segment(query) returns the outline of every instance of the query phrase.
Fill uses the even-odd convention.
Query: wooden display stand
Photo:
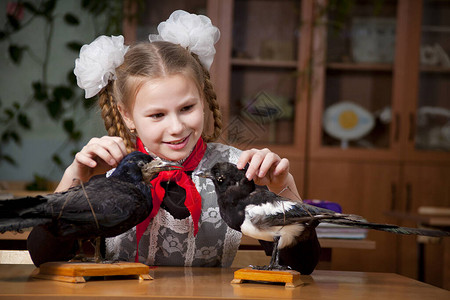
[[[74,283],[82,283],[86,282],[84,277],[107,276],[134,276],[144,280],[149,280],[153,279],[149,274],[149,266],[139,263],[124,262],[110,263],[106,263],[62,262],[48,262],[41,265],[32,276],[35,278],[59,281]]]
[[[257,270],[250,268],[244,268],[238,270],[234,272],[234,279],[230,282],[233,284],[240,284],[246,281],[271,282],[278,282],[285,283],[285,287],[290,288],[294,288],[304,284],[300,277],[300,273],[296,271],[290,270],[279,271],[271,270]]]

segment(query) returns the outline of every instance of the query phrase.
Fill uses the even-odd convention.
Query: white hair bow
[[[150,34],[149,37],[150,42],[162,40],[178,44],[192,52],[198,55],[199,59],[204,66],[209,70],[214,58],[216,51],[213,45],[220,39],[220,32],[218,28],[212,25],[211,21],[207,16],[192,14],[182,10],[176,10],[170,15],[169,19],[159,24],[157,28],[159,35]]]

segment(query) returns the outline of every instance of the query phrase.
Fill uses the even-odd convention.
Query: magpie
[[[368,222],[362,217],[357,215],[339,213],[282,197],[264,188],[258,186],[252,181],[247,180],[245,170],[239,170],[234,164],[227,162],[221,162],[216,164],[208,171],[198,171],[195,175],[213,180],[218,198],[218,203],[221,217],[229,227],[255,239],[274,242],[271,260],[268,266],[254,267],[260,269],[284,269],[288,267],[279,265],[279,250],[291,246],[308,239],[315,234],[315,229],[319,223],[323,222],[384,231],[400,234],[410,234],[440,237],[441,236],[450,236],[449,232],[436,230],[400,227],[396,225],[373,223]]]
[[[156,159],[146,154],[135,151],[124,157],[117,167],[109,177],[101,176],[94,176],[86,183],[82,183],[63,192],[50,194],[42,196],[20,198],[16,199],[0,200],[0,232],[13,231],[20,231],[24,229],[41,225],[45,226],[48,231],[57,237],[67,237],[82,240],[96,239],[94,260],[101,261],[100,248],[100,238],[112,237],[127,231],[143,221],[151,213],[152,203],[150,180],[160,172],[182,168],[179,164]]]

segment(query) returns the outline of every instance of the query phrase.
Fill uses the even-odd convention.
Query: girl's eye
[[[165,115],[162,113],[155,113],[157,114],[153,114],[148,117],[155,119],[161,118]]]
[[[194,105],[189,105],[184,107],[180,110],[183,111],[188,111],[192,109]]]

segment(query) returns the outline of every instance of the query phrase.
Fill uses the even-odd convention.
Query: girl
[[[220,134],[222,126],[218,103],[208,73],[215,52],[214,45],[219,37],[219,31],[208,18],[176,10],[167,21],[158,26],[159,36],[150,36],[150,43],[139,43],[129,48],[123,45],[123,37],[101,37],[89,45],[83,46],[75,68],[79,86],[85,89],[87,98],[99,93],[99,102],[108,135],[101,138],[93,138],[75,157],[74,161],[66,170],[56,191],[63,191],[69,188],[76,178],[85,181],[95,175],[103,174],[116,166],[128,152],[138,150],[163,159],[183,163],[184,171],[160,175],[153,183],[153,209],[147,220],[127,232],[105,240],[105,253],[107,259],[142,262],[151,265],[206,266],[230,266],[240,243],[241,233],[230,229],[220,218],[214,186],[211,181],[191,175],[192,171],[209,169],[217,162],[228,161],[236,164],[241,169],[248,163],[247,177],[277,193],[282,192],[295,199],[299,199],[294,180],[289,171],[289,162],[267,149],[242,151],[227,145],[212,143]],[[30,253],[36,265],[49,260],[64,259],[75,252],[74,241],[53,237],[42,228],[34,228],[28,240]],[[305,274],[312,273],[317,263],[320,246],[315,236],[311,240],[281,252],[281,262]],[[214,126],[211,136],[205,133],[205,108],[211,111],[214,121]],[[59,245],[56,251],[39,245],[48,245]],[[263,243],[270,253],[271,243]]]

